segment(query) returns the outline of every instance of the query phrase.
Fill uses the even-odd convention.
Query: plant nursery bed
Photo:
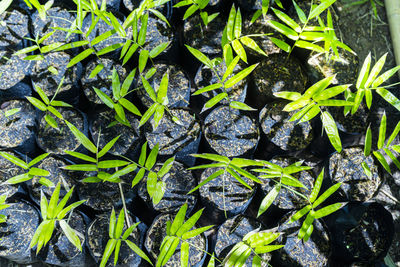
[[[14,267],[73,266],[77,267],[106,266],[194,266],[199,267],[240,266],[400,266],[400,103],[399,80],[385,8],[381,0],[74,0],[1,0],[0,8],[0,266]]]

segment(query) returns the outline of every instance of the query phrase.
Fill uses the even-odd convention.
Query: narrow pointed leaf
[[[278,195],[280,191],[281,187],[279,184],[278,184],[273,187],[273,188],[266,196],[262,201],[259,208],[257,216],[258,217],[264,213],[271,205]]]
[[[336,184],[332,186],[328,189],[319,197],[318,197],[316,201],[314,202],[313,203],[312,207],[315,208],[319,206],[322,203],[330,196],[339,189],[342,183],[336,183]]]

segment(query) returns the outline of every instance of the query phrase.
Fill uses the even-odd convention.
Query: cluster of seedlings
[[[322,266],[358,263],[370,265],[382,261],[391,245],[394,228],[391,215],[379,204],[370,201],[394,167],[400,168],[399,121],[388,138],[386,128],[392,128],[385,113],[381,114],[379,130],[369,125],[373,96],[378,95],[399,111],[400,101],[389,89],[397,84],[387,84],[400,66],[383,72],[386,54],[373,64],[370,54],[359,67],[358,57],[337,34],[333,0],[289,1],[285,0],[141,0],[62,0],[45,2],[36,0],[1,0],[0,5],[0,256],[21,264],[41,263],[58,266]]]

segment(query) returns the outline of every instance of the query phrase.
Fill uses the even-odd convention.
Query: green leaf
[[[400,70],[400,65],[399,65],[385,72],[377,78],[376,78],[372,84],[372,87],[375,88],[379,86],[384,82],[386,81],[397,72]]]
[[[342,93],[350,87],[350,84],[345,84],[347,85],[341,85],[332,87],[325,90],[321,91],[317,94],[313,96],[314,101],[327,100]]]
[[[316,200],[321,188],[323,180],[324,172],[324,167],[318,176],[314,184],[313,190],[312,191],[309,197],[309,201],[312,203]]]
[[[305,14],[302,9],[298,6],[296,2],[294,0],[292,1],[294,6],[299,19],[301,22],[301,23],[305,24],[307,20],[307,18]]]
[[[385,63],[387,55],[387,53],[385,53],[375,64],[370,73],[365,83],[365,88],[369,88],[372,84],[382,69]]]
[[[217,84],[212,84],[208,86],[204,87],[203,88],[198,90],[191,95],[197,95],[210,91],[221,88],[223,85],[220,83],[215,83]]]
[[[153,67],[149,69],[146,73],[144,77],[148,80],[149,79],[156,73],[156,68]]]
[[[254,40],[247,36],[244,36],[240,38],[240,42],[249,48],[253,50],[262,55],[267,56],[267,55],[258,45]]]
[[[134,43],[129,49],[127,53],[125,55],[123,61],[123,65],[125,65],[133,55],[136,51],[139,46],[138,44]]]
[[[386,116],[385,111],[384,113],[381,120],[379,131],[378,143],[377,144],[378,149],[382,149],[383,148],[386,136]]]
[[[227,157],[215,154],[204,153],[202,154],[192,154],[191,156],[198,158],[209,159],[207,160],[221,162],[226,163],[230,163],[230,159]]]
[[[105,250],[104,250],[102,259],[100,263],[100,267],[105,267],[108,261],[108,260],[113,252],[117,243],[117,240],[115,239],[109,239],[106,245]]]
[[[33,167],[29,170],[28,174],[34,176],[48,176],[51,174],[48,171],[43,169]]]
[[[9,179],[4,183],[9,184],[16,184],[24,182],[29,180],[33,178],[33,176],[32,176],[27,173],[19,175],[13,177]]]
[[[187,193],[188,194],[190,194],[197,190],[204,185],[214,179],[225,173],[225,171],[226,170],[222,169],[215,172],[208,177],[200,183],[194,188]]]
[[[114,66],[112,74],[112,88],[114,99],[119,99],[120,97],[120,81],[119,76]]]
[[[83,51],[73,58],[70,61],[67,66],[67,68],[69,68],[75,65],[86,58],[91,55],[94,51],[92,48],[90,48]]]
[[[166,49],[170,44],[170,42],[165,42],[163,43],[162,43],[155,47],[149,52],[149,56],[152,58],[155,58],[156,57]]]
[[[186,47],[194,57],[196,57],[198,60],[211,69],[213,68],[213,65],[211,61],[208,57],[198,50],[187,45],[185,45]]]
[[[163,165],[157,173],[158,176],[161,177],[162,177],[167,174],[172,167],[175,159],[175,157],[172,157],[170,158],[166,161],[165,161]]]
[[[29,167],[29,165],[27,163],[20,159],[6,152],[2,151],[0,151],[0,156],[1,156],[18,166],[22,168],[27,170]]]
[[[272,37],[270,37],[270,39],[277,47],[286,52],[289,53],[291,49],[291,46],[285,42],[279,39]]]
[[[288,100],[295,101],[301,98],[301,94],[297,92],[285,91],[280,91],[282,92],[277,92],[273,93],[274,96],[280,98],[286,99]]]
[[[315,220],[326,216],[333,213],[343,207],[346,203],[335,203],[337,204],[332,204],[325,207],[321,209],[320,209],[314,213]]]
[[[325,131],[326,132],[329,139],[334,148],[340,153],[342,149],[342,146],[338,130],[335,122],[330,113],[326,111],[322,112],[322,121]]]
[[[157,180],[157,174],[155,172],[151,171],[150,171],[147,177],[147,183],[146,181],[147,191],[148,193],[151,198],[153,198],[153,196],[156,190]]]
[[[42,55],[31,55],[24,57],[23,60],[28,60],[37,61],[44,60],[44,56]]]
[[[371,61],[371,53],[369,53],[365,60],[361,69],[357,80],[356,87],[358,89],[363,89],[367,79],[368,79],[368,77]]]
[[[109,237],[110,239],[114,238],[115,234],[113,233],[115,233],[116,221],[116,216],[114,208],[112,208],[112,211],[110,216],[109,229]]]
[[[157,102],[157,98],[156,94],[154,90],[151,86],[149,82],[142,76],[141,75],[141,80],[145,90],[146,90],[147,93],[150,98],[155,102]]]
[[[130,163],[128,161],[118,160],[106,160],[104,161],[100,161],[98,164],[98,168],[106,169],[111,168],[115,168],[124,166]]]
[[[73,209],[77,207],[83,203],[87,201],[86,200],[83,200],[76,202],[72,204],[60,211],[60,213],[58,213],[57,218],[59,219],[63,219],[66,215],[69,212]]]
[[[14,55],[18,55],[25,54],[36,50],[40,47],[38,45],[35,45],[21,49],[14,53]]]
[[[131,86],[135,77],[136,71],[136,69],[133,69],[126,78],[123,83],[121,87],[120,94],[120,95],[122,98],[126,95],[128,94],[129,89]]]
[[[156,162],[157,157],[159,150],[159,143],[157,143],[153,148],[150,153],[146,160],[145,167],[148,169],[152,169],[154,165]]]
[[[390,92],[387,90],[383,88],[378,88],[376,91],[378,94],[394,107],[398,110],[400,111],[400,100]]]
[[[144,49],[142,50],[141,51],[139,55],[139,61],[138,68],[141,74],[143,72],[146,66],[148,58],[149,58],[149,51]]]
[[[81,40],[83,41],[78,41],[65,44],[61,46],[56,49],[55,48],[55,52],[62,51],[69,49],[80,47],[85,45],[89,44],[89,41],[85,40]]]
[[[164,21],[170,28],[171,26],[166,17],[159,11],[155,9],[151,8],[152,9],[147,9],[151,12],[162,21]],[[160,6],[168,1],[164,1],[164,3],[161,2],[163,1],[159,2],[160,3],[154,6]]]
[[[47,106],[41,101],[34,97],[26,96],[28,97],[26,97],[29,102],[37,108],[42,111],[46,111],[47,110]]]
[[[202,228],[197,228],[193,230],[187,232],[182,235],[182,239],[185,240],[192,238],[199,235],[213,227],[213,225],[208,225],[210,226],[200,227]]]
[[[122,240],[118,240],[114,251],[114,266],[117,265],[119,256],[120,249],[122,242]]]
[[[302,116],[313,106],[309,98],[308,99],[304,99],[303,97],[299,99],[286,105],[282,110],[288,112],[296,110],[300,108],[302,108],[308,105],[308,110],[305,110],[303,115]],[[293,121],[293,117],[292,119],[289,121]],[[298,119],[297,117],[296,119]]]
[[[168,87],[169,75],[167,71],[163,76],[161,81],[160,84],[157,94],[157,102],[163,104],[168,101],[167,96]]]
[[[141,116],[141,114],[137,107],[129,101],[124,98],[120,98],[122,99],[119,99],[119,103],[125,108],[132,113],[136,115]]]
[[[230,107],[236,109],[248,111],[255,111],[257,110],[253,108],[244,103],[236,101],[231,101],[229,104]]]
[[[102,91],[94,87],[93,88],[97,95],[101,100],[105,104],[110,108],[114,108],[114,102],[107,94]]]
[[[299,33],[303,30],[302,29],[294,20],[284,13],[277,9],[273,8],[271,8],[277,17],[287,25],[294,30]]]
[[[299,239],[303,239],[307,233],[308,232],[312,231],[312,224],[314,220],[313,214],[313,211],[311,211],[307,216],[303,223],[301,228],[298,233],[298,237]],[[308,229],[311,227],[311,230]],[[309,236],[309,233],[308,234]]]
[[[44,46],[41,48],[41,52],[44,53],[48,53],[52,51],[53,50],[57,49],[57,48],[62,46],[64,44],[60,42],[56,42],[51,44],[50,45]]]
[[[290,39],[295,41],[299,39],[299,36],[297,32],[290,28],[278,22],[272,20],[268,20],[267,23],[270,26],[277,31],[281,33]]]
[[[240,10],[240,8],[238,8],[236,15],[234,27],[234,37],[238,39],[239,38],[240,38],[242,31],[242,18]]]
[[[227,39],[230,41],[234,40],[234,29],[236,14],[235,6],[233,4],[232,6],[229,15],[226,27],[227,35]]]
[[[121,209],[120,213],[119,214],[115,228],[114,234],[113,238],[118,239],[121,237],[123,230],[123,229],[125,222],[125,214],[124,209]]]
[[[306,188],[303,183],[302,183],[292,176],[291,175],[283,174],[281,179],[281,183],[290,186],[295,187],[299,187]]]
[[[65,220],[60,220],[59,222],[62,229],[69,241],[80,251],[82,251],[82,248],[81,243],[79,238],[75,232],[75,230],[70,227]]]
[[[176,236],[181,237],[182,237],[182,235],[190,230],[194,226],[201,216],[202,213],[204,209],[201,209],[198,211],[185,222],[179,229],[176,233]]]
[[[65,121],[68,127],[74,135],[84,147],[93,153],[97,153],[97,149],[95,145],[81,132],[72,124],[67,121]]]
[[[39,86],[35,85],[34,86],[36,91],[39,95],[43,101],[46,105],[49,105],[50,102],[49,99],[42,89]]]
[[[56,121],[53,117],[48,114],[47,113],[44,117],[45,120],[48,124],[49,125],[54,128],[57,129],[58,129],[58,125]]]
[[[400,130],[400,122],[398,122],[395,128],[389,138],[387,142],[387,146],[390,146],[391,144],[398,134]]]
[[[132,185],[131,186],[132,188],[141,181],[144,175],[146,170],[145,168],[141,168],[138,172],[135,177],[132,181]]]
[[[148,13],[147,13],[141,17],[141,25],[138,37],[138,44],[141,46],[145,45],[146,37],[148,22]]]
[[[310,98],[314,96],[318,96],[320,92],[321,92],[330,85],[332,81],[335,77],[335,75],[323,79],[319,81],[306,90],[304,94],[303,93],[303,98]]]
[[[119,103],[114,103],[114,109],[116,113],[116,118],[119,122],[123,124],[128,125],[129,123],[126,118],[124,109],[123,108]]]
[[[297,212],[291,217],[290,222],[291,223],[292,223],[298,220],[304,216],[306,214],[312,209],[312,206],[310,205],[308,205],[306,206]]]
[[[391,172],[390,167],[388,163],[384,157],[381,153],[382,152],[377,151],[373,151],[373,155],[377,158],[380,163],[389,174],[391,174]]]
[[[113,180],[117,178],[132,172],[136,170],[137,168],[137,167],[136,163],[132,163],[130,164],[124,168],[120,170],[119,170],[109,177],[110,180]]]
[[[193,5],[189,7],[184,14],[183,20],[185,20],[195,13],[199,8],[199,6],[195,5]]]
[[[180,242],[179,238],[175,237],[167,236],[163,241],[163,242],[160,249],[160,253],[157,259],[156,267],[165,265],[175,252],[175,251],[178,246]],[[165,240],[165,244],[164,242]]]
[[[281,187],[280,184],[276,184],[270,192],[264,198],[261,203],[258,212],[257,217],[258,217],[264,213],[271,205],[278,195],[280,191]]]
[[[182,242],[181,246],[181,250],[180,252],[181,256],[180,265],[182,267],[187,267],[189,262],[189,243],[185,242]]]
[[[53,192],[48,205],[47,214],[47,218],[52,219],[54,219],[57,214],[55,214],[55,210],[56,211],[59,198],[60,189],[61,187],[61,183],[59,182],[56,186]]]
[[[252,187],[246,183],[247,182],[231,168],[229,167],[225,170],[241,184],[251,190],[252,190]]]
[[[147,142],[148,144],[147,140],[142,146],[140,155],[138,163],[143,166],[144,166],[146,160],[147,154]]]
[[[152,265],[152,263],[150,259],[148,257],[138,246],[128,239],[125,240],[126,243],[130,248],[135,253],[141,257],[141,258],[146,260],[146,261]]]
[[[307,110],[307,112],[303,115],[298,123],[300,123],[308,121],[312,119],[317,115],[319,114],[321,110],[320,110],[319,106],[314,104],[313,102],[306,107],[311,106],[312,106],[311,108]],[[295,116],[297,114],[296,112]],[[293,119],[289,120],[292,121],[292,120]]]
[[[359,89],[359,91],[358,89],[354,100],[354,104],[352,108],[351,112],[352,116],[357,110],[361,104],[362,100],[364,96],[365,90],[363,89]]]
[[[186,202],[179,210],[176,215],[172,223],[170,231],[170,235],[175,235],[182,226],[184,223],[184,221],[188,206]]]
[[[313,202],[312,208],[316,208],[317,207],[323,202],[330,196],[339,189],[342,183],[336,183],[325,191],[321,196],[319,196],[315,202]]]
[[[52,102],[51,100],[51,105],[55,107],[72,107],[72,106],[62,101],[53,100]],[[49,109],[50,111],[50,106],[48,107]]]
[[[35,165],[46,158],[46,157],[50,155],[49,153],[44,153],[38,156],[28,163],[28,167],[31,167]]]
[[[223,46],[223,56],[224,60],[227,65],[230,65],[233,59],[233,51],[231,45],[228,43]],[[239,58],[240,60],[240,57]]]
[[[98,170],[97,165],[93,164],[77,164],[73,165],[70,165],[62,167],[62,168],[66,170],[81,171],[96,171]]]
[[[362,167],[364,172],[367,176],[370,180],[372,178],[372,174],[370,169],[366,162],[364,160],[361,164]]]
[[[322,100],[318,101],[318,105],[321,106],[336,106],[340,107],[345,106],[353,106],[354,104],[355,103],[343,100],[330,99],[328,100]]]
[[[120,135],[114,138],[106,144],[102,150],[98,153],[98,158],[100,158],[104,156],[114,145],[118,140],[120,137]],[[96,160],[94,159],[95,161],[93,162],[96,162]]]
[[[156,205],[159,203],[164,195],[166,189],[166,185],[164,181],[158,181],[155,187],[155,191],[152,197],[153,204]]]
[[[239,56],[243,61],[247,63],[247,56],[245,50],[238,39],[236,39],[232,41],[232,46],[234,50]]]
[[[256,68],[258,64],[254,64],[241,71],[226,81],[224,86],[226,87],[224,88],[229,88],[233,86],[245,78]]]
[[[317,6],[318,7],[312,8],[312,9],[309,15],[309,17],[308,19],[310,20],[318,16],[319,15],[335,2],[337,0],[326,0]]]
[[[228,94],[226,92],[222,92],[224,93],[221,93],[215,96],[206,102],[204,106],[205,109],[208,109],[214,106],[220,102],[222,100],[227,97],[228,97]]]
[[[9,117],[21,111],[21,108],[14,108],[9,110],[8,110],[4,112],[5,117]]]
[[[120,48],[125,44],[123,43],[115,43],[117,44],[113,44],[106,47],[97,52],[97,56],[101,56],[108,53],[112,52]]]
[[[368,109],[370,109],[372,104],[372,93],[370,89],[365,89],[365,98]]]

